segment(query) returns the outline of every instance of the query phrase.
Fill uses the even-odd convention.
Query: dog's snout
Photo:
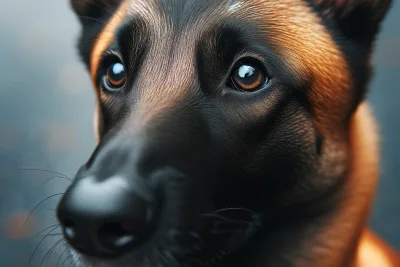
[[[165,215],[176,204],[175,199],[181,199],[175,196],[171,199],[172,192],[178,192],[178,188],[188,188],[187,184],[182,180],[193,181],[197,177],[204,176],[205,171],[203,165],[197,163],[210,158],[205,148],[208,139],[207,128],[200,127],[203,120],[188,115],[195,123],[194,129],[185,124],[187,120],[179,120],[179,126],[176,117],[169,114],[152,122],[140,129],[132,129],[128,122],[123,122],[113,131],[104,136],[89,160],[80,170],[58,205],[57,213],[65,238],[74,249],[85,255],[99,257],[115,258],[135,249],[139,252],[150,241],[157,237],[161,228],[168,224]],[[168,213],[168,216],[181,216]],[[171,127],[175,125],[181,127]]]
[[[140,245],[151,233],[151,226],[154,221],[154,217],[155,207],[151,201],[145,199],[145,197],[133,192],[128,184],[127,180],[122,177],[117,176],[107,179],[97,180],[93,177],[82,178],[68,189],[60,203],[57,211],[57,215],[67,241],[77,250],[88,255],[100,257],[116,257],[133,248]]]

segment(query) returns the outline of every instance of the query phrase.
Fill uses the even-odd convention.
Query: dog
[[[391,6],[391,0],[69,0],[82,27],[78,45],[79,54],[91,77],[96,97],[94,125],[98,143],[92,155],[78,171],[74,180],[58,204],[57,217],[76,266],[117,267],[133,266],[138,267],[212,266],[219,267],[391,267],[400,266],[398,253],[368,229],[367,222],[379,174],[379,137],[378,128],[366,99],[369,82],[374,73],[371,59],[382,22]]]

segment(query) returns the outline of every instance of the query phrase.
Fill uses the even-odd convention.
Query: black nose
[[[121,177],[116,176],[102,181],[98,181],[92,177],[83,178],[70,187],[65,194],[58,207],[57,212],[58,219],[63,230],[64,236],[69,243],[78,251],[91,256],[100,257],[116,257],[137,246],[143,243],[150,234],[154,217],[154,207],[151,202],[133,192],[125,179]]]

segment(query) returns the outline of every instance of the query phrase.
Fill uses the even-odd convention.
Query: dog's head
[[[240,249],[261,229],[288,215],[317,212],[329,208],[348,171],[348,128],[351,115],[364,97],[370,74],[370,57],[380,24],[390,4],[391,0],[219,0],[70,0],[82,26],[79,48],[80,54],[90,73],[97,98],[96,104],[95,129],[98,136],[98,146],[90,159],[80,170],[58,207],[58,217],[67,239],[79,261],[106,266],[198,266],[212,263]]]

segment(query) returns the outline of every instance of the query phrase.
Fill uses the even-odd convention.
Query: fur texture
[[[105,259],[85,252],[93,249],[70,242],[76,259],[82,266],[117,267],[129,266],[148,267],[203,266],[274,267],[367,266],[362,257],[365,228],[378,176],[379,147],[375,123],[365,100],[372,71],[370,60],[381,24],[391,4],[391,0],[270,0],[222,1],[206,0],[71,0],[71,5],[83,25],[77,48],[91,77],[97,98],[95,122],[98,146],[89,160],[80,170],[58,209],[60,222],[65,227],[65,204],[76,196],[88,177],[100,184],[118,177],[129,190],[156,204],[155,226],[149,232],[147,239],[119,257]],[[240,90],[235,83],[240,66],[262,74],[265,82],[255,91]],[[123,86],[114,90],[109,87],[110,67],[116,62],[124,67],[125,79]],[[380,258],[383,266],[397,267],[396,256]],[[114,209],[133,216],[139,211],[116,205]],[[133,201],[124,198],[123,205]],[[82,201],[81,208],[88,204]]]

